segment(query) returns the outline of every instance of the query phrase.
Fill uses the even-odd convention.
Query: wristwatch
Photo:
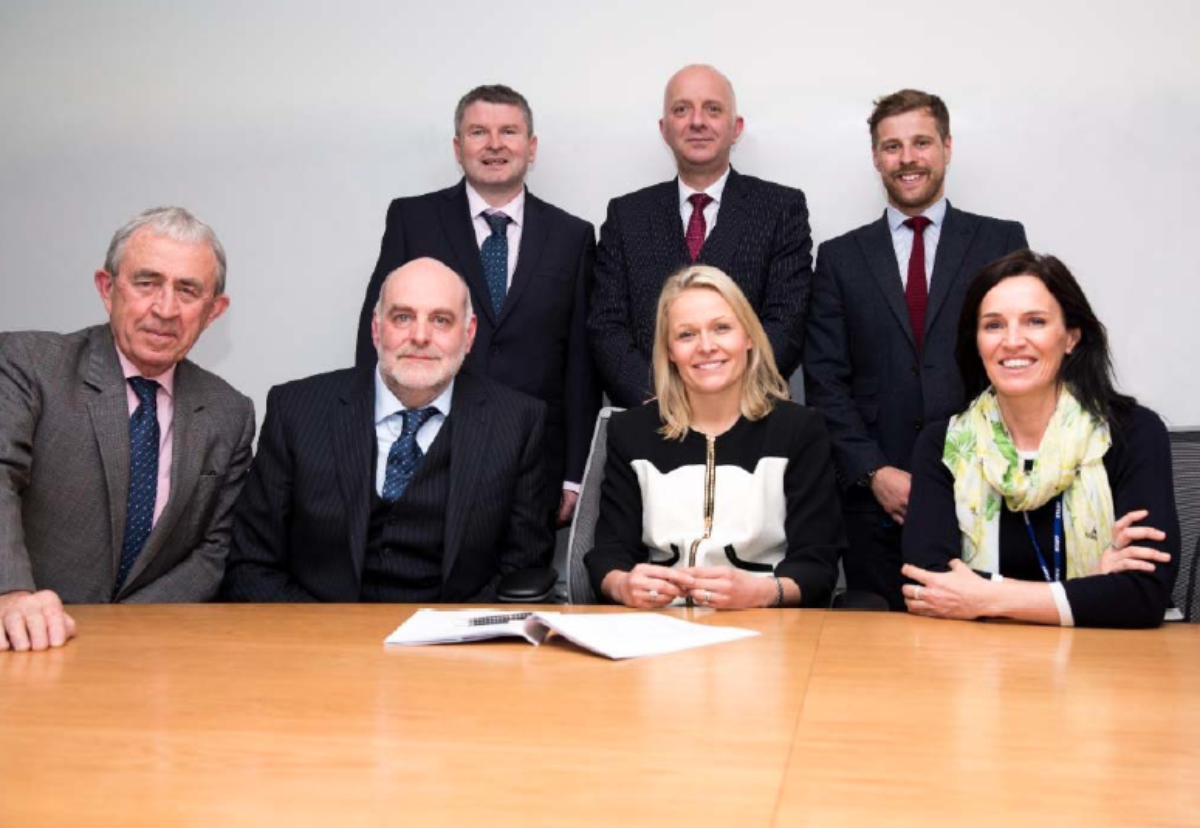
[[[876,468],[871,470],[862,475],[856,482],[857,487],[870,488],[872,480],[881,467]]]

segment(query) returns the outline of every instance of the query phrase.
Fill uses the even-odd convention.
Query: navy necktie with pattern
[[[498,212],[483,215],[491,230],[491,234],[485,239],[481,248],[481,256],[486,281],[492,301],[494,316],[499,317],[507,291],[508,271],[508,250],[507,227],[512,219],[502,212]]]
[[[438,410],[432,406],[420,409],[400,412],[403,422],[402,434],[393,442],[388,454],[382,496],[384,502],[393,503],[399,499],[424,459],[424,454],[416,441],[417,432]]]
[[[130,418],[130,471],[124,535],[118,571],[113,593],[115,598],[141,552],[152,529],[158,484],[160,431],[157,415],[157,391],[160,383],[138,376],[127,379],[140,403]]]

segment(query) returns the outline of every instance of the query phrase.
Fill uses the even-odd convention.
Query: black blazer
[[[309,601],[358,602],[375,474],[373,367],[325,373],[272,388],[256,456],[235,510],[232,547],[222,591],[228,600],[290,602]],[[445,513],[442,602],[492,602],[499,578],[519,569],[549,565],[553,543],[545,516],[549,508],[541,463],[544,404],[485,379],[462,373],[456,377],[449,419],[451,445],[449,493]]]
[[[516,270],[499,318],[494,315],[470,214],[464,181],[450,189],[391,202],[378,261],[367,290],[361,313],[356,352],[356,366],[375,365],[376,353],[371,341],[371,319],[383,281],[392,270],[416,258],[429,257],[442,261],[466,278],[479,324],[474,344],[464,368],[540,399],[548,406],[545,441],[547,476],[557,491],[564,480],[581,482],[600,399],[600,388],[587,341],[585,328],[595,252],[594,230],[590,224],[526,193],[524,223]]]
[[[607,394],[616,406],[638,406],[652,395],[651,359],[658,298],[666,278],[690,262],[681,219],[677,179],[611,200],[600,237],[589,327],[593,350]],[[798,190],[739,174],[731,168],[715,225],[702,247],[697,262],[719,267],[738,284],[764,324],[781,374],[787,378],[800,364],[805,312],[812,274],[811,239],[805,195]]]
[[[805,351],[806,401],[823,412],[833,440],[835,461],[841,485],[849,487],[870,470],[887,464],[908,470],[915,439],[925,424],[949,416],[964,405],[964,392],[954,353],[963,298],[969,280],[986,264],[1014,250],[1028,247],[1022,224],[967,213],[948,206],[936,253],[929,293],[922,354],[919,362],[886,214],[878,220],[820,245],[808,318]],[[878,508],[868,489],[850,489],[847,507]]]

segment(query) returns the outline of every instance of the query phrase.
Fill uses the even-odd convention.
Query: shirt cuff
[[[581,490],[581,484],[576,482],[564,481],[561,488],[565,491],[570,491],[578,494]]]
[[[1060,625],[1064,627],[1073,627],[1074,623],[1073,614],[1063,584],[1056,581],[1049,584],[1054,601],[1060,617]]]

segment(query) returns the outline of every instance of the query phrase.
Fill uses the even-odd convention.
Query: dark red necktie
[[[704,211],[707,205],[713,201],[712,197],[702,193],[697,193],[690,196],[687,200],[694,206],[686,231],[685,237],[691,260],[695,262],[704,243],[707,229]]]
[[[923,233],[926,227],[933,222],[922,215],[908,219],[902,223],[913,230],[912,248],[909,261],[905,293],[905,298],[911,322],[917,353],[922,351],[928,293],[926,281],[925,249]]]

